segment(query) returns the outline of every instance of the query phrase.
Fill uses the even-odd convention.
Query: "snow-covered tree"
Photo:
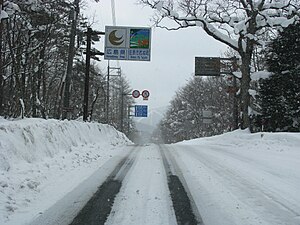
[[[242,124],[242,128],[249,128],[249,114],[250,98],[249,94],[250,80],[250,67],[254,49],[258,45],[265,46],[263,36],[271,29],[285,27],[296,22],[299,18],[300,2],[296,0],[230,0],[226,1],[222,0],[180,0],[176,1],[170,0],[163,1],[159,0],[140,0],[140,2],[149,6],[156,10],[155,21],[157,26],[172,30],[176,30],[189,27],[202,27],[206,33],[215,39],[227,45],[239,53],[242,62],[241,69],[242,74],[241,85]],[[174,22],[173,26],[164,22],[167,18]]]
[[[17,11],[19,11],[19,8],[17,4],[15,4],[11,1],[5,0],[7,1],[1,0],[0,1],[0,115],[2,114],[4,110],[3,109],[4,99],[3,94],[4,96],[4,90],[5,76],[3,70],[4,64],[4,54],[2,53],[4,48],[2,41],[3,40],[3,36],[4,26],[3,24],[5,20],[9,18],[9,16],[14,14]]]
[[[166,143],[170,143],[199,137],[215,135],[216,134],[220,134],[231,129],[232,125],[232,100],[230,96],[226,91],[228,84],[227,80],[223,77],[210,77],[206,79],[200,77],[196,77],[192,79],[183,87],[177,92],[173,100],[172,100],[165,116],[159,125],[162,137]],[[213,116],[211,124],[205,124],[203,121],[203,110],[207,110],[211,111]]]
[[[260,91],[261,109],[262,113],[261,118],[264,121],[265,131],[300,131],[300,24],[299,24],[289,26],[279,33],[279,36],[274,40],[270,44],[267,56],[267,64],[272,75],[271,77],[262,81],[260,87]]]
[[[83,0],[58,0],[54,1],[42,0],[5,0],[0,2],[1,8],[0,57],[0,116],[9,117],[28,117],[61,118],[64,111],[71,111],[69,118],[74,119],[82,116],[82,111],[85,70],[85,56],[83,52],[85,32],[87,28],[87,21],[79,12],[77,3]],[[106,83],[104,73],[98,68],[96,63],[92,59],[90,69],[89,114],[94,121],[105,122],[106,106]],[[120,108],[121,90],[115,91],[119,93],[117,98],[110,98],[111,106],[117,106],[109,111],[114,113],[114,119],[110,122],[120,129]],[[69,70],[73,72],[70,76],[70,89],[69,107],[63,107],[64,87],[66,73],[69,63]],[[131,104],[129,96],[124,96],[124,107],[127,111],[127,107]],[[130,88],[126,81],[122,79],[121,83],[126,94]],[[124,129],[129,130],[127,124],[132,125],[132,120],[127,120]],[[74,44],[70,44],[72,35]],[[123,115],[127,118],[127,112]],[[75,57],[71,56],[75,53]]]

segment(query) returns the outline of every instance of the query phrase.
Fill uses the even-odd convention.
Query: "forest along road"
[[[294,162],[298,164],[298,160],[291,159],[279,167],[280,158],[276,154],[268,155],[264,152],[255,154],[243,151],[237,151],[221,145],[212,146],[166,145],[152,145],[134,147],[120,159],[108,177],[102,183],[95,194],[87,203],[80,212],[73,216],[71,221],[65,224],[112,225],[193,225],[199,224],[212,225],[300,225],[300,209],[299,205],[300,199],[298,183],[300,179],[299,173],[292,170]],[[52,218],[52,222],[42,224],[64,224]],[[71,217],[65,214],[65,217]]]

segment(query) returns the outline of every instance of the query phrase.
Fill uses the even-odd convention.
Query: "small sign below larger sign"
[[[195,76],[219,76],[220,74],[220,70],[221,66],[220,59],[219,57],[195,57]]]
[[[204,124],[208,124],[212,123],[212,120],[213,116],[212,111],[208,110],[202,110],[202,120]]]
[[[146,105],[135,105],[135,117],[147,117],[148,113],[148,106]]]

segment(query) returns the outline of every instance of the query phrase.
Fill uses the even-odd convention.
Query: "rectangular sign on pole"
[[[146,105],[135,105],[135,117],[147,117],[148,111],[148,106]]]
[[[150,61],[151,55],[151,28],[139,27],[133,27],[111,26],[105,26],[105,50],[104,59],[113,60],[123,60],[144,61]]]
[[[220,66],[221,68],[220,58],[216,57],[195,57],[195,76],[220,76]]]
[[[213,116],[212,111],[208,110],[202,110],[202,120],[204,124],[208,124],[212,123]]]

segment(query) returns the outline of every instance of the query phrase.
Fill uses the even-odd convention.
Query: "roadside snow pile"
[[[226,146],[234,148],[232,149],[251,150],[266,150],[275,151],[279,152],[292,150],[299,151],[300,141],[300,133],[288,133],[282,132],[274,133],[264,132],[254,133],[250,133],[249,130],[235,130],[237,131],[229,132],[224,134],[211,137],[200,138],[181,142],[176,144],[193,145],[211,145]]]
[[[111,145],[115,145],[128,143],[128,139],[123,135],[110,126],[98,124],[99,123],[85,123],[74,121],[42,120],[44,119],[24,119],[26,120],[14,121],[8,121],[0,123],[0,169],[3,170],[8,171],[13,164],[24,161],[28,163],[33,163],[45,158],[46,157],[52,157],[61,152],[61,151],[68,152],[72,151],[72,147],[77,147],[81,145],[100,143]]]
[[[120,154],[125,145],[131,144],[127,137],[110,126],[97,123],[86,123],[75,121],[66,121],[35,119],[27,119],[16,121],[10,121],[0,118],[0,224],[17,224],[10,221],[11,218],[15,213],[20,214],[20,210],[27,212],[36,213],[36,210],[44,210],[75,187],[104,163],[114,155]],[[27,218],[23,218],[25,222]]]
[[[276,225],[300,225],[300,220],[299,216],[300,208],[300,173],[300,133],[269,133],[263,132],[250,134],[249,130],[237,130],[221,135],[177,143],[172,145],[173,150],[181,170],[182,170],[191,192],[203,219],[204,224],[217,224],[228,225],[237,224],[248,225],[253,224]]]

